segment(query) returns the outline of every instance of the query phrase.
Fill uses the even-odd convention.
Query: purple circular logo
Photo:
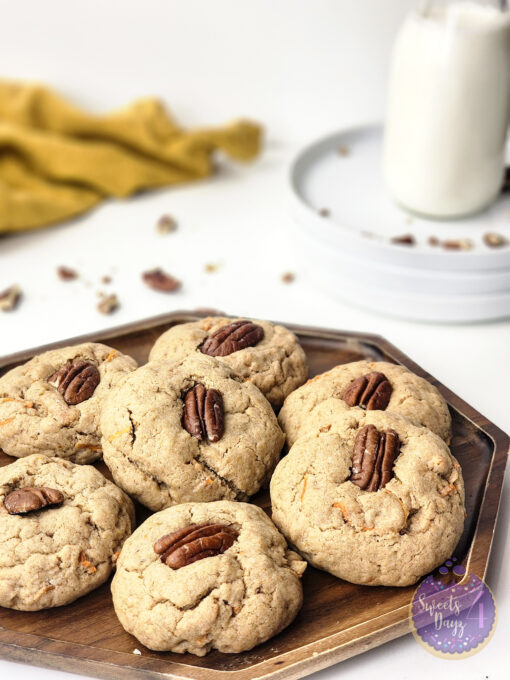
[[[451,659],[468,656],[477,653],[488,643],[494,631],[496,622],[496,605],[491,591],[481,579],[472,574],[466,575],[466,569],[453,558],[439,568],[439,576],[430,575],[417,587],[410,606],[410,620],[413,633],[418,642],[430,652],[441,657]]]

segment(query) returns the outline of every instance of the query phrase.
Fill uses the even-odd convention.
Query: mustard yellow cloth
[[[246,161],[255,157],[260,149],[261,129],[251,122],[239,121],[224,127],[212,129],[184,130],[170,117],[160,101],[153,99],[140,100],[123,109],[106,116],[94,116],[79,110],[46,87],[0,81],[0,233],[42,227],[82,213],[109,196],[121,198],[146,189],[167,186],[207,177],[213,170],[212,154],[219,149],[235,160]]]

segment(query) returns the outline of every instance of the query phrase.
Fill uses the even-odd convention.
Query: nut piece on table
[[[63,397],[67,404],[72,405],[78,404],[90,398],[93,394],[100,381],[100,375],[96,366],[84,361],[77,361],[73,362],[69,361],[48,378],[48,383],[55,387]]]
[[[170,215],[166,214],[161,216],[158,220],[156,224],[156,229],[158,233],[164,235],[176,231],[178,225],[176,220]]]
[[[65,266],[59,266],[57,269],[57,274],[59,278],[63,281],[69,281],[74,280],[78,277],[78,273],[73,269],[69,268]]]
[[[229,548],[233,545],[238,536],[238,532],[228,525],[216,524],[193,525],[166,535],[159,539],[154,545],[155,552],[161,556],[161,561],[173,569],[178,569],[199,560],[224,553]]]
[[[32,512],[60,505],[64,500],[64,496],[60,491],[46,487],[25,487],[16,490],[7,495],[4,501],[4,506],[9,514],[14,515],[23,515]]]
[[[110,314],[114,312],[118,309],[120,305],[119,300],[116,294],[112,294],[108,295],[102,294],[102,298],[98,304],[97,308],[99,312],[106,315]]]
[[[142,279],[152,289],[162,292],[174,292],[180,289],[181,285],[181,281],[166,273],[161,268],[155,268],[155,269],[142,273]]]
[[[262,327],[250,321],[242,320],[221,327],[209,336],[205,341],[200,348],[201,352],[210,356],[226,356],[247,347],[254,346],[264,338],[264,332]]]
[[[483,241],[488,247],[495,248],[504,246],[509,244],[507,239],[502,235],[492,232],[488,232],[483,235]]]
[[[385,432],[379,432],[374,425],[367,425],[358,432],[355,442],[350,480],[361,489],[374,492],[384,488],[393,476],[393,464],[400,452],[400,442],[397,433],[390,429]]]
[[[22,293],[20,287],[16,285],[14,285],[0,293],[0,311],[10,311],[16,308],[20,301]]]
[[[184,407],[182,424],[185,430],[200,441],[207,440],[210,442],[216,442],[222,437],[224,430],[224,414],[223,399],[221,393],[215,389],[206,389],[204,385],[199,383],[186,393],[184,401]]]

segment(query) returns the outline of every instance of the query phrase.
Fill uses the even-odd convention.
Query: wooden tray
[[[6,659],[106,678],[187,678],[199,680],[250,680],[256,678],[299,678],[409,632],[408,607],[414,588],[364,587],[351,584],[309,567],[303,579],[305,598],[304,605],[295,622],[279,635],[245,654],[229,655],[213,652],[204,657],[151,652],[122,630],[113,610],[108,583],[89,595],[65,607],[39,612],[21,612],[0,608],[0,656]],[[312,375],[325,371],[335,365],[368,357],[401,363],[436,385],[448,401],[453,416],[454,430],[452,450],[462,466],[466,488],[467,520],[456,555],[468,570],[481,578],[485,575],[496,520],[509,444],[509,437],[381,337],[330,330],[290,326],[298,335],[307,354]],[[157,337],[172,325],[193,320],[206,313],[178,312],[88,336],[74,339],[10,356],[0,360],[0,374],[44,350],[83,341],[101,341],[132,355],[141,363],[145,362],[150,348]],[[257,504],[269,510],[268,492],[254,498]],[[0,465],[7,464],[13,460],[0,452]],[[139,507],[138,517],[142,519],[146,513]],[[133,654],[135,648],[141,650],[141,655]]]

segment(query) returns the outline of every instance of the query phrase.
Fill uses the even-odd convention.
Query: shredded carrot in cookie
[[[132,427],[128,426],[127,427],[115,433],[109,437],[109,442],[111,442],[123,434],[126,434],[131,432],[131,428]]]
[[[15,398],[9,397],[4,398],[0,399],[0,403],[13,402],[19,403],[23,405],[27,408],[32,408],[34,405],[34,403],[30,401],[26,401],[22,399]]]
[[[331,428],[331,424],[330,424],[323,426],[319,428],[319,431],[322,432],[328,432]]]
[[[117,551],[112,557],[112,562],[115,564],[117,561],[120,555],[120,551]]]
[[[82,552],[81,554],[80,552],[80,563],[83,568],[88,571],[89,574],[93,574],[97,571],[96,567],[87,559],[86,555]]]
[[[113,360],[119,353],[115,350],[111,350],[105,361],[105,363],[107,363]]]
[[[309,384],[314,382],[318,380],[323,377],[325,377],[329,375],[329,372],[325,372],[327,373],[320,374],[315,376],[314,377],[307,380],[306,384]]]
[[[349,515],[346,508],[345,504],[342,502],[333,502],[332,507],[340,509],[345,520],[345,521],[349,521]]]
[[[376,528],[373,526],[365,526],[363,527],[362,527],[361,531],[365,532],[374,530]]]
[[[12,417],[0,422],[0,426],[6,425],[7,424],[11,422],[16,418],[14,417]]]
[[[303,488],[302,490],[301,497],[301,501],[302,503],[305,494],[308,480],[308,474],[306,474],[304,478]]]
[[[55,585],[51,584],[47,584],[42,590],[43,593],[49,592],[55,589]]]
[[[455,485],[454,484],[450,484],[449,486],[441,491],[441,496],[444,496],[452,494],[456,489]]]
[[[213,484],[213,481],[209,478],[207,478],[204,483],[205,485],[209,485]]]
[[[89,449],[93,451],[99,452],[103,451],[101,446],[84,443],[78,443],[75,448],[80,449],[85,449],[83,448]]]

